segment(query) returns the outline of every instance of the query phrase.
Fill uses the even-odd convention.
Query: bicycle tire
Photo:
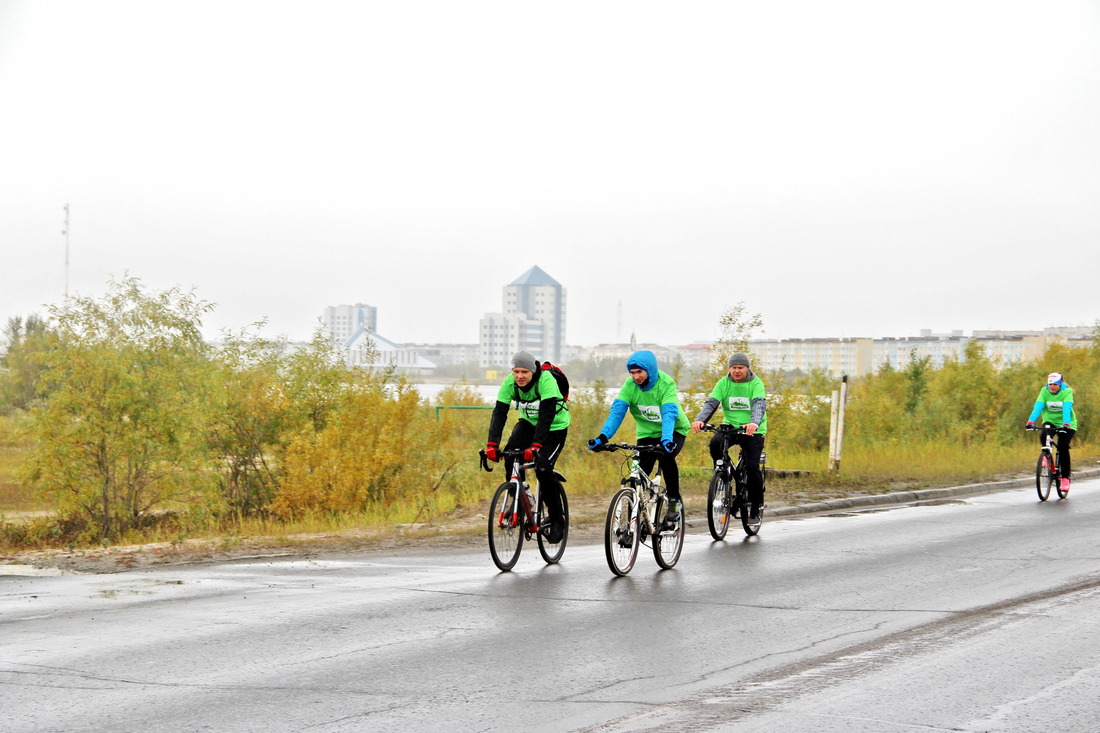
[[[541,527],[537,537],[537,542],[540,553],[547,564],[555,564],[560,560],[566,548],[569,526],[569,517],[568,500],[563,487],[561,493],[564,525],[562,539],[557,543],[551,543]],[[540,499],[540,517],[549,517],[546,503]]]
[[[1040,503],[1048,500],[1052,483],[1050,476],[1051,472],[1049,459],[1045,452],[1041,453],[1037,461],[1036,472],[1036,489]]]
[[[728,530],[730,522],[729,491],[728,483],[721,474],[715,473],[712,478],[708,489],[707,502],[707,515],[709,530],[714,540],[723,540]]]
[[[759,532],[762,523],[763,507],[762,505],[755,521],[751,520],[751,504],[748,499],[748,491],[746,486],[740,486],[738,491],[739,497],[741,523],[747,536],[756,536]]]
[[[510,482],[505,482],[498,487],[491,502],[488,519],[488,541],[490,553],[494,563],[501,571],[510,571],[518,559],[524,540],[523,517],[521,511],[518,517],[511,514],[514,503],[514,485]]]
[[[652,539],[652,544],[655,560],[662,569],[670,569],[675,566],[682,552],[686,521],[685,511],[682,507],[680,520],[676,522],[676,529],[668,530],[663,528],[663,519],[661,520],[662,528],[655,532]],[[663,517],[664,509],[663,505],[658,507],[660,512],[658,516]]]
[[[1065,499],[1068,495],[1068,490],[1063,490],[1059,476],[1060,472],[1059,465],[1061,456],[1056,446],[1054,450],[1051,468],[1051,480],[1055,488],[1058,498]]]
[[[605,554],[610,569],[616,576],[624,576],[630,572],[636,561],[640,544],[640,539],[637,524],[632,515],[636,498],[633,489],[621,488],[613,497],[608,509],[605,525]],[[626,537],[625,546],[623,542],[624,532]]]

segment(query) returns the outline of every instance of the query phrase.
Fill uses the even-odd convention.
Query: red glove
[[[534,461],[536,456],[541,448],[542,447],[540,443],[532,443],[524,452],[523,457],[525,463],[530,463]]]
[[[498,443],[494,442],[488,442],[486,446],[485,452],[487,459],[493,462],[499,462],[501,457],[498,448]]]

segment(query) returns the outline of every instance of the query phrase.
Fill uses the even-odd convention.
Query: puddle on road
[[[61,568],[40,568],[28,565],[8,565],[0,564],[0,576],[48,577],[52,576],[75,575],[81,574],[74,571],[59,569]]]
[[[969,501],[958,499],[933,499],[913,502],[856,509],[817,512],[803,516],[794,515],[783,518],[788,519],[840,518],[860,516],[870,514],[892,512],[907,508],[958,505],[970,505]]]

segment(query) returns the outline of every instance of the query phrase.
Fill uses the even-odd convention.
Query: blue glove
[[[602,433],[595,438],[588,440],[588,446],[589,450],[594,450],[600,446],[605,445],[608,441],[607,436]]]
[[[674,452],[676,448],[676,443],[672,440],[665,440],[660,442],[666,453],[670,454]]]

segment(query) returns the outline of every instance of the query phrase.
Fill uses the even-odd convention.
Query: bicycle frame
[[[737,441],[738,453],[736,462],[731,459],[730,452],[736,436],[745,434],[744,428],[727,424],[711,425],[702,426],[703,431],[715,433],[721,444],[720,456],[715,461],[714,474],[707,496],[707,512],[708,524],[713,540],[723,540],[726,534],[730,517],[738,517],[747,535],[752,536],[758,534],[761,524],[761,514],[752,512],[748,483],[748,467],[746,463],[745,446]],[[766,452],[760,451],[761,472],[766,458]]]
[[[524,519],[528,520],[523,527],[528,540],[531,534],[539,530],[541,522],[540,500],[541,496],[541,483],[536,481],[533,493],[533,505],[529,508],[525,506],[525,490],[530,488],[525,477],[526,470],[535,468],[535,462],[525,463],[521,460],[524,452],[521,448],[501,451],[502,455],[513,458],[511,474],[508,480],[514,487],[511,512],[504,507],[497,521],[500,526],[505,526],[505,521],[510,521],[512,526],[519,526]],[[492,471],[485,454],[481,451],[482,468],[488,472]]]
[[[661,531],[660,524],[656,515],[660,504],[667,501],[667,496],[661,484],[661,471],[659,463],[652,478],[640,467],[640,458],[643,452],[655,452],[662,449],[658,446],[640,446],[623,443],[617,444],[608,444],[598,448],[602,451],[626,451],[631,453],[629,473],[621,479],[620,485],[631,489],[635,496],[629,524],[632,532],[640,532],[639,540],[648,546],[647,539]]]
[[[703,430],[709,432],[714,432],[723,437],[721,457],[716,461],[714,471],[720,474],[727,484],[736,488],[736,496],[738,503],[747,504],[747,478],[745,469],[743,448],[738,444],[738,458],[736,462],[732,461],[728,450],[732,444],[731,436],[745,433],[743,428],[735,428],[723,425],[716,426],[704,425]]]
[[[1036,470],[1036,489],[1041,502],[1047,500],[1052,485],[1056,488],[1059,498],[1065,498],[1068,492],[1068,488],[1063,488],[1058,477],[1060,470],[1061,458],[1055,434],[1065,434],[1065,429],[1046,422],[1039,426],[1027,427],[1027,431],[1042,431],[1042,439],[1039,460]]]
[[[1057,443],[1054,439],[1055,434],[1064,434],[1066,431],[1049,423],[1045,423],[1042,425],[1026,429],[1029,431],[1043,431],[1043,443],[1041,446],[1041,452],[1050,456],[1053,468],[1057,469],[1058,465],[1059,452]]]

